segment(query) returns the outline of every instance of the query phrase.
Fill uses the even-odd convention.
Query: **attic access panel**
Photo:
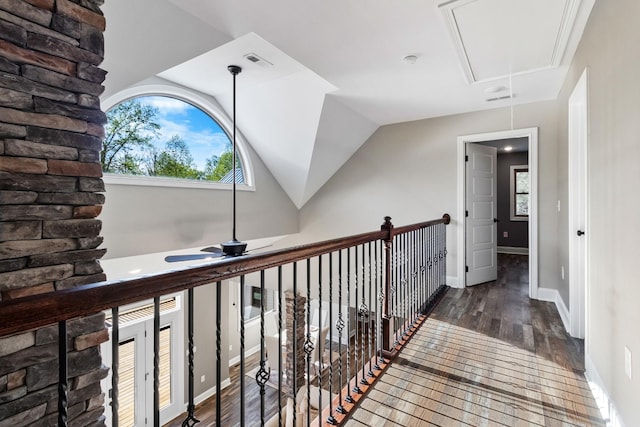
[[[560,65],[576,19],[581,0],[453,0],[439,5],[453,39],[466,78],[469,83],[474,83],[498,79],[513,75],[529,73],[544,69],[555,68]]]

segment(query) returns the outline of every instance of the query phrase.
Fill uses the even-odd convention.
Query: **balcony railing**
[[[118,426],[120,407],[118,352],[119,348],[120,307],[147,300],[153,300],[154,358],[153,381],[154,385],[153,414],[147,414],[148,422],[160,426],[160,322],[162,297],[182,291],[187,291],[188,403],[183,425],[191,426],[199,421],[194,399],[194,288],[214,283],[216,292],[215,353],[210,356],[216,367],[215,425],[220,425],[231,415],[223,413],[222,376],[222,329],[226,322],[222,318],[222,289],[232,280],[243,286],[248,275],[256,276],[260,291],[259,306],[259,359],[254,380],[247,380],[244,312],[240,317],[240,368],[238,402],[231,405],[240,425],[284,425],[285,417],[303,418],[304,425],[338,425],[344,421],[425,317],[446,286],[446,226],[450,219],[446,213],[443,218],[402,227],[393,227],[388,216],[378,231],[280,250],[217,260],[203,265],[131,280],[99,283],[62,291],[0,302],[0,337],[58,323],[59,337],[67,337],[67,320],[110,310],[112,364],[111,415],[112,426]],[[69,388],[66,339],[59,338],[58,425],[68,425],[67,398]],[[265,288],[277,289],[274,306],[278,332],[270,335],[266,330]],[[266,401],[268,381],[277,388],[277,406]],[[245,394],[247,381],[256,381],[259,397]],[[260,399],[259,410],[247,415],[247,400]],[[240,307],[245,307],[244,292],[240,292]]]

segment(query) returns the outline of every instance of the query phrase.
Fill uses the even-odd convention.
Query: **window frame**
[[[216,121],[231,141],[233,133],[233,121],[222,108],[213,97],[182,87],[167,83],[155,82],[128,88],[110,96],[101,101],[102,107],[105,112],[122,102],[139,97],[154,96],[170,97],[190,104],[200,109]],[[167,187],[176,188],[213,189],[232,191],[232,185],[213,181],[196,180],[166,177],[125,175],[109,173],[104,173],[103,178],[104,184],[117,185]],[[245,182],[236,184],[237,191],[255,191],[255,186],[253,168],[247,147],[248,143],[240,131],[236,128],[236,147],[237,155],[242,165]]]
[[[529,215],[516,215],[516,194],[526,194],[529,196],[529,200],[528,204],[530,209],[530,191],[526,193],[516,193],[516,174],[519,172],[525,172],[529,173],[529,164],[523,165],[511,165],[510,168],[510,221],[529,221]]]

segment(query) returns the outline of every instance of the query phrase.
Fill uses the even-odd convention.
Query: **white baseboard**
[[[257,345],[249,349],[245,349],[245,357],[247,357],[256,353],[260,351],[260,347],[261,346]],[[240,363],[240,355],[237,356],[229,360],[229,365],[227,366],[231,367],[239,363]]]
[[[463,287],[459,285],[458,277],[454,276],[447,276],[446,279],[446,284],[451,287],[454,288],[460,288]]]
[[[585,358],[585,364],[586,370],[585,375],[603,418],[605,419],[607,427],[624,427],[625,425],[610,396],[602,380],[597,371],[593,362],[588,355]]]
[[[541,301],[551,302],[555,303],[558,292],[556,289],[544,288],[538,288],[537,295],[537,299]]]
[[[529,253],[529,248],[517,247],[498,246],[497,249],[497,253],[511,254],[522,255],[528,255]]]
[[[194,398],[194,404],[197,405],[216,394],[216,387],[214,386]],[[224,389],[230,385],[231,383],[229,378],[228,378],[221,382],[221,389]],[[188,410],[187,409],[187,404],[185,404],[185,408],[184,411]]]
[[[541,301],[553,302],[555,304],[564,326],[566,331],[569,332],[570,330],[570,320],[569,311],[563,301],[558,290],[554,289],[544,288],[538,288],[537,299]]]

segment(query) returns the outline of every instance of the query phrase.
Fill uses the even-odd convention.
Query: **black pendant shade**
[[[236,77],[242,70],[241,66],[234,65],[230,65],[227,67],[233,78],[233,121],[232,144],[233,155],[232,168],[233,178],[232,201],[232,240],[226,242],[221,244],[222,251],[225,255],[232,256],[237,256],[241,255],[246,251],[247,243],[239,241],[236,237],[236,182],[237,178],[236,169]]]

